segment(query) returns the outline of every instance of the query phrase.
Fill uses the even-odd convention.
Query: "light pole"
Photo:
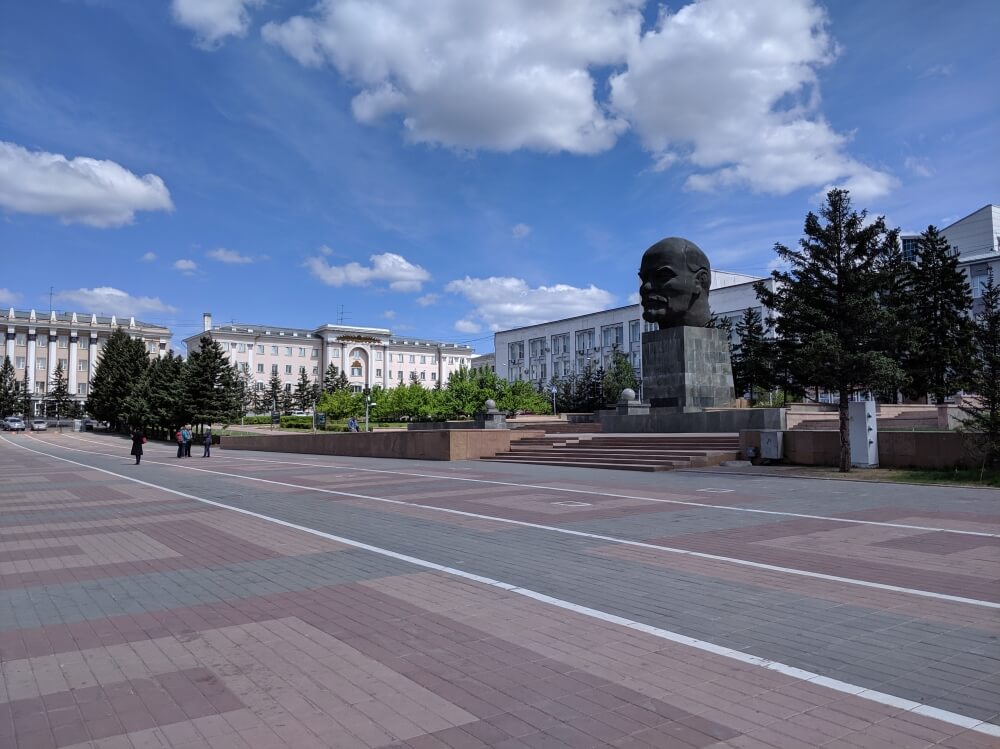
[[[377,405],[377,403],[370,401],[370,393],[366,393],[365,398],[365,418],[366,432],[370,432],[369,422],[369,418],[370,408]]]
[[[552,395],[552,399],[553,415],[557,415],[556,402],[556,397],[558,389],[556,385],[552,385],[550,389],[551,395]]]

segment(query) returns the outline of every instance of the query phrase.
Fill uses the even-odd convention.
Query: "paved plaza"
[[[128,442],[107,435],[55,434],[0,436],[0,748],[131,747],[391,747],[395,749],[649,747],[999,747],[1000,731],[1000,491],[689,472],[652,474],[471,462],[441,463],[215,450],[211,459],[177,459],[172,446],[149,443],[141,466],[133,465]]]

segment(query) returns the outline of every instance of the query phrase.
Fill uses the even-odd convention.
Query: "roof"
[[[43,327],[47,324],[54,323],[68,326],[73,325],[84,327],[95,325],[122,327],[126,329],[130,327],[170,331],[167,326],[157,323],[153,323],[137,320],[130,316],[98,315],[88,312],[58,311],[17,310],[10,308],[3,318],[8,321],[15,321],[33,322]],[[34,314],[35,320],[31,320]]]

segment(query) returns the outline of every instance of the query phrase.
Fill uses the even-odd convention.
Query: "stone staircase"
[[[597,434],[601,432],[601,426],[599,422],[577,422],[555,421],[534,422],[526,421],[521,422],[514,420],[508,419],[507,424],[511,430],[519,430],[524,429],[533,430],[541,430],[548,434]]]
[[[932,406],[878,404],[876,413],[879,430],[905,431],[917,429],[933,429],[938,427],[938,415],[936,407]],[[793,410],[787,414],[787,424],[789,429],[804,430],[839,430],[839,422],[837,412],[798,413]]]
[[[739,457],[739,435],[639,435],[569,436],[539,435],[535,433],[511,441],[511,451],[481,460],[496,462],[641,471],[662,471],[684,468],[712,466]]]

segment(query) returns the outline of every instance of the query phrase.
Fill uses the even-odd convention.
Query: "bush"
[[[254,416],[246,416],[243,421],[243,423],[248,425],[253,424],[271,424],[271,419],[270,415],[256,415]]]
[[[280,422],[280,427],[288,429],[311,429],[313,426],[313,416],[282,416]]]

